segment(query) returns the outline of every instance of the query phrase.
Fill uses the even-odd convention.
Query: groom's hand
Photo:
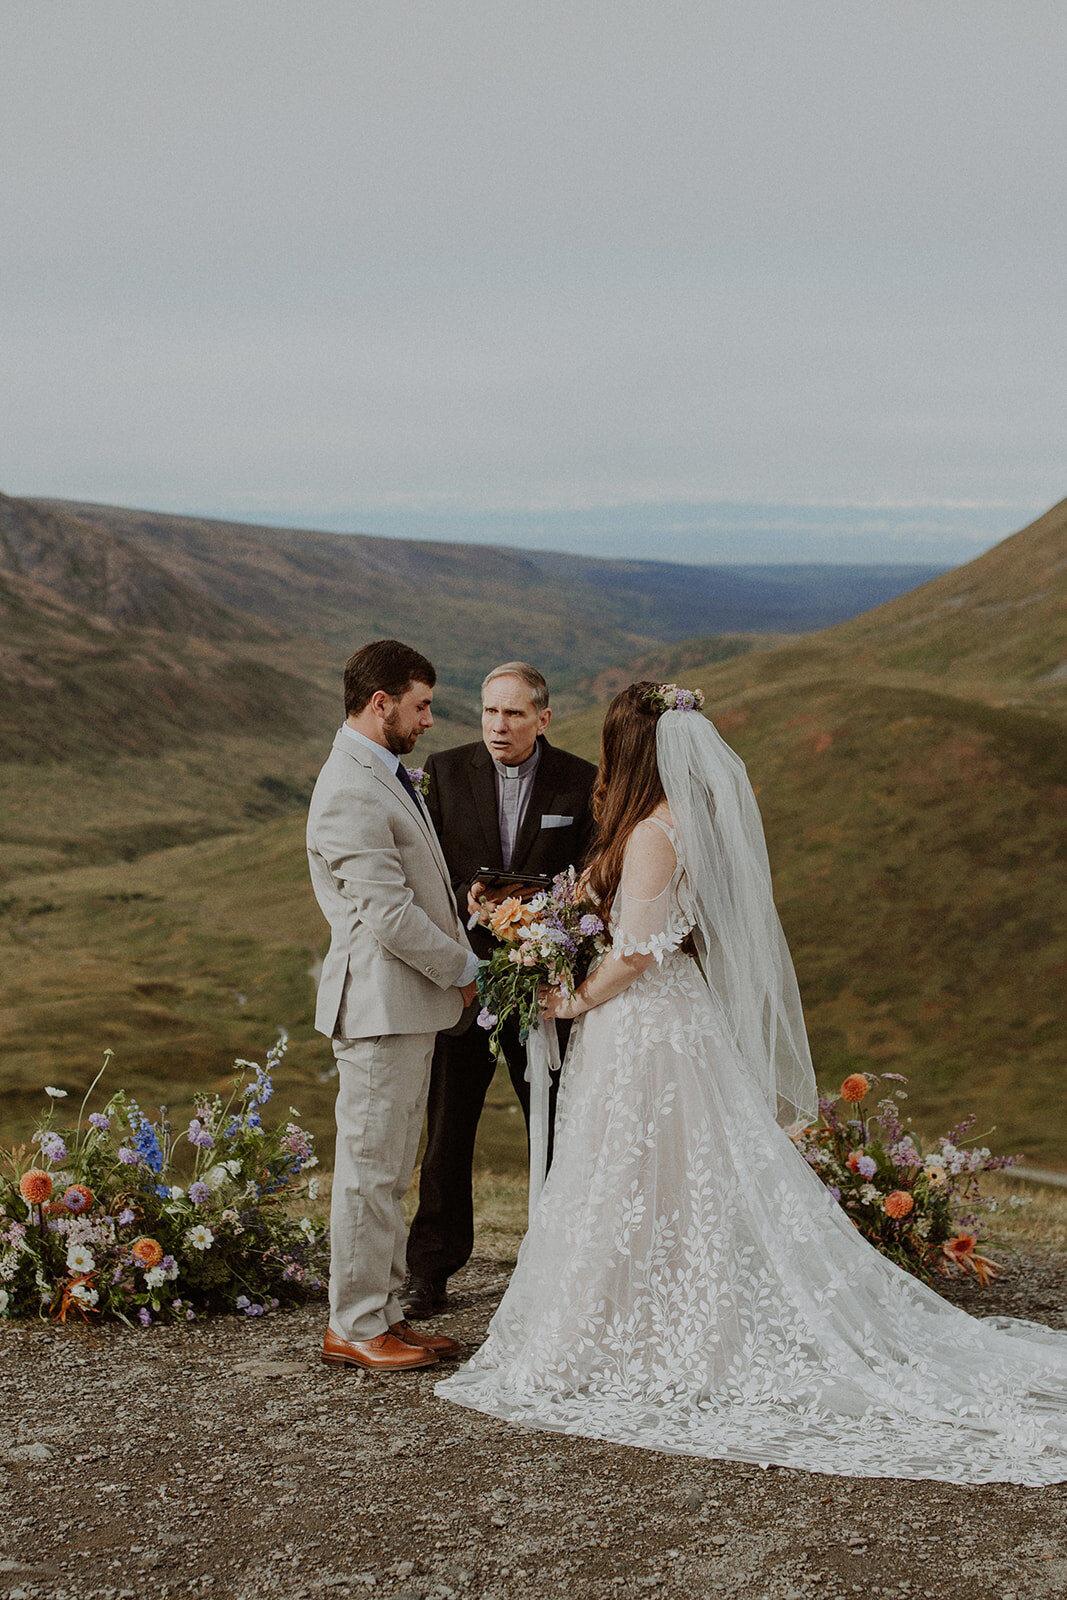
[[[460,987],[460,991],[464,1006],[466,1008],[472,1005],[477,995],[477,984],[474,982]]]

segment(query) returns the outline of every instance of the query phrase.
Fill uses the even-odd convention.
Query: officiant
[[[593,841],[592,791],[597,769],[590,763],[552,746],[545,735],[551,719],[548,685],[541,673],[527,663],[512,661],[496,667],[482,683],[482,740],[430,756],[427,763],[427,805],[440,839],[461,914],[473,913],[487,891],[478,874],[484,868],[552,876],[572,865],[581,868]],[[472,1163],[477,1126],[495,1067],[486,1031],[473,1025],[459,1036],[438,1035],[433,1058],[427,1113],[428,1138],[421,1168],[418,1210],[410,1230],[407,1249],[408,1283],[403,1302],[410,1318],[429,1317],[447,1305],[447,1280],[468,1261],[473,1247]],[[503,1029],[501,1048],[529,1130],[529,1087],[525,1081],[526,1053],[513,1023]],[[495,940],[482,926],[472,928],[470,940],[480,958],[490,955]],[[553,1082],[549,1117],[554,1114],[557,1083]]]

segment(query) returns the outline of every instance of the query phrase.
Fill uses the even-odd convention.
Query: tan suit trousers
[[[372,1339],[405,1316],[398,1297],[405,1277],[407,1232],[401,1205],[414,1169],[426,1103],[435,1036],[434,1032],[332,1040],[340,1077],[336,1108],[337,1139],[331,1206],[330,1327],[342,1340]]]

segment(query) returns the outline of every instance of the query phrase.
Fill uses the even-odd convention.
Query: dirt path
[[[1067,1485],[1045,1490],[840,1479],[676,1457],[521,1430],[434,1399],[434,1371],[379,1378],[325,1367],[316,1359],[325,1316],[315,1307],[261,1321],[227,1318],[183,1329],[71,1329],[3,1324],[0,1339],[0,1595],[7,1600],[117,1600],[120,1596],[341,1597],[497,1600],[574,1596],[596,1600],[721,1596],[745,1600],[892,1596],[897,1600],[1038,1600],[1067,1592]],[[952,1294],[961,1304],[1067,1326],[1067,1259],[1050,1251],[1017,1257],[984,1299],[962,1284]],[[476,1343],[507,1280],[508,1263],[481,1257],[456,1281],[455,1305],[439,1326]]]

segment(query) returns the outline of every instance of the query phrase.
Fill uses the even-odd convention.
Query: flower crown
[[[661,711],[673,710],[684,711],[701,709],[705,703],[702,691],[682,688],[672,683],[662,683],[647,691],[646,698],[654,706]]]

